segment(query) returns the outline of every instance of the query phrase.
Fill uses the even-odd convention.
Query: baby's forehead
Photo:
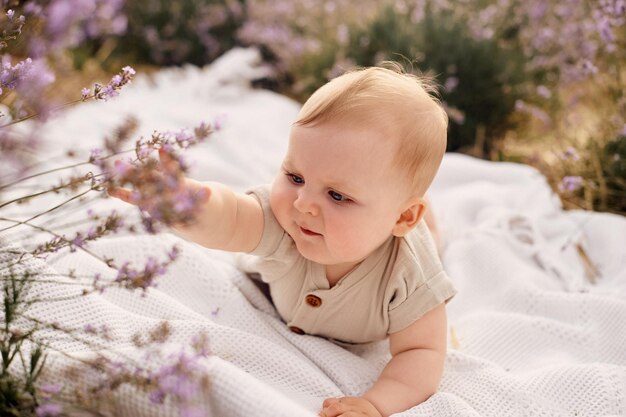
[[[377,129],[362,125],[346,125],[336,126],[328,124],[324,126],[315,126],[295,127],[291,136],[289,146],[283,164],[287,169],[317,171],[323,168],[343,176],[356,175],[372,172],[381,174],[386,170],[394,170],[398,146],[397,142],[386,135],[384,129]]]
[[[290,134],[288,151],[295,149],[319,145],[325,147],[330,151],[339,148],[343,149],[351,146],[355,148],[387,153],[388,149],[396,151],[400,143],[400,133],[396,127],[379,119],[371,118],[362,118],[364,119],[334,120],[318,124],[302,126],[294,125]]]
[[[372,105],[359,107],[327,118],[321,121],[304,125],[296,123],[292,126],[292,132],[299,127],[307,128],[313,130],[332,130],[338,132],[367,131],[379,133],[390,141],[396,139],[406,127],[407,123],[414,119],[414,115],[399,106],[376,106]]]

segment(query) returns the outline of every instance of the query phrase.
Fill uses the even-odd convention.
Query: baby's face
[[[397,144],[380,131],[367,126],[334,122],[311,127],[294,126],[292,130],[287,153],[280,171],[273,183],[270,198],[271,209],[280,224],[294,240],[300,253],[307,259],[325,265],[345,266],[360,262],[392,235],[394,226],[405,206],[408,197],[399,173],[393,162]]]

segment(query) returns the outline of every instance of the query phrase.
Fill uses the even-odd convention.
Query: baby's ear
[[[426,211],[427,204],[425,199],[416,197],[410,200],[407,207],[400,215],[392,231],[392,235],[399,237],[405,236],[409,232],[416,226],[423,217]]]

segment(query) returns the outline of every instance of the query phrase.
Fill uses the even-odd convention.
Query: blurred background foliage
[[[352,67],[374,65],[385,60],[399,61],[409,70],[434,77],[441,86],[440,97],[450,117],[448,150],[468,153],[482,158],[532,163],[544,173],[567,207],[626,213],[626,100],[624,79],[626,68],[626,1],[620,0],[363,0],[357,4],[351,1],[275,0],[125,0],[123,10],[128,22],[125,32],[88,40],[70,49],[73,68],[84,76],[131,65],[146,73],[170,65],[206,65],[234,46],[257,46],[275,75],[258,83],[303,102],[311,92],[331,78]]]
[[[490,149],[492,140],[502,136],[513,125],[510,116],[513,112],[517,100],[523,98],[522,89],[526,75],[523,70],[523,57],[519,49],[502,47],[496,39],[477,39],[471,36],[466,25],[447,11],[436,13],[428,4],[418,25],[413,22],[410,13],[399,14],[392,6],[388,6],[363,28],[355,30],[351,37],[347,52],[348,58],[359,65],[370,66],[382,60],[404,60],[418,69],[435,77],[441,86],[441,98],[446,105],[450,121],[448,150],[472,150],[480,154]]]
[[[126,2],[125,10],[128,18],[128,30],[122,42],[118,43],[117,50],[125,59],[162,66],[188,63],[201,66],[207,64],[237,44],[236,32],[243,25],[245,7],[244,0],[220,0],[216,1],[196,0],[173,1],[169,0],[135,0]]]

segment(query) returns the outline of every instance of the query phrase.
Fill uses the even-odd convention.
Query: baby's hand
[[[126,162],[116,161],[115,168],[117,174],[112,186],[107,191],[109,195],[131,204],[135,205],[155,219],[169,225],[186,224],[193,220],[202,205],[208,201],[210,196],[210,188],[205,184],[184,177],[184,171],[178,162],[168,152],[161,149],[159,153],[160,163],[158,167],[151,165],[136,166]],[[130,184],[131,189],[122,187]]]
[[[323,403],[323,408],[319,415],[321,417],[350,416],[382,417],[379,411],[374,406],[374,405],[364,398],[360,397],[342,397],[340,398],[328,398]]]

